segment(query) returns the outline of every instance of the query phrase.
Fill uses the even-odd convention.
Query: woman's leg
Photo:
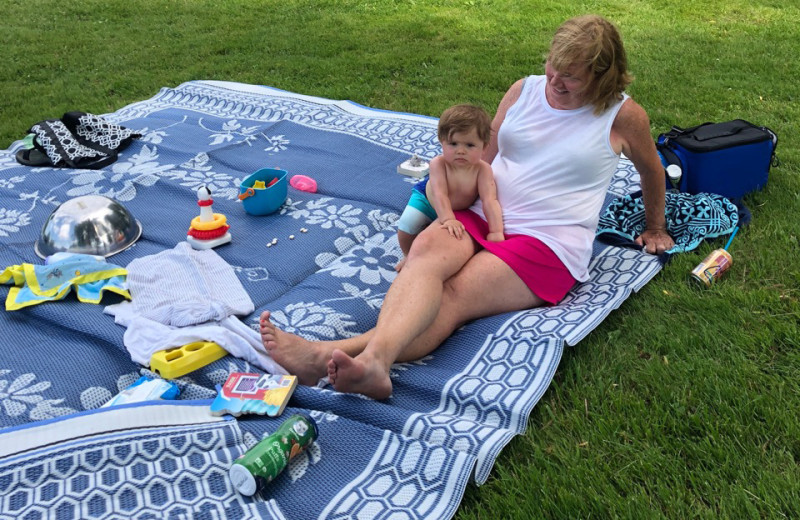
[[[387,340],[379,338],[391,338],[390,343],[398,349],[385,353],[386,358],[394,357],[428,327],[438,313],[444,282],[458,271],[475,253],[478,246],[469,236],[458,239],[451,236],[447,230],[439,226],[430,226],[419,234],[414,241],[405,267],[394,280],[384,300],[375,329],[362,336],[334,342],[309,342],[297,336],[280,331],[270,322],[268,313],[262,314],[261,323],[262,340],[266,349],[275,360],[290,372],[298,376],[302,384],[313,384],[327,373],[327,362],[331,359],[333,351],[337,349],[351,357],[361,353],[371,341],[378,337],[381,345]]]
[[[398,349],[394,361],[409,361],[421,358],[434,350],[454,331],[469,320],[506,312],[541,306],[544,302],[533,294],[503,261],[484,250],[469,259],[468,263],[444,284],[439,308],[436,316],[425,330],[403,348]],[[370,359],[355,359],[365,350],[375,334],[375,328],[355,337],[332,341],[311,342],[303,338],[276,328],[269,320],[269,312],[264,312],[261,321],[261,332],[265,347],[276,361],[292,373],[298,375],[301,383],[308,385],[316,383],[318,379],[326,375],[326,367],[337,350],[336,360],[328,369],[339,390],[365,393],[376,397],[369,389],[357,390],[358,380],[363,379],[359,366]],[[385,372],[388,381],[388,367]]]
[[[362,352],[373,332],[374,328],[358,336],[338,340],[324,341],[310,341],[298,335],[283,331],[275,326],[270,319],[271,313],[265,310],[260,316],[260,333],[265,348],[272,358],[290,373],[297,376],[300,383],[307,386],[314,385],[322,378],[327,375],[327,364],[334,349],[340,349],[354,356]]]
[[[417,359],[430,353],[455,330],[469,320],[504,312],[524,309],[542,305],[544,301],[534,295],[516,274],[500,259],[483,250],[477,254],[455,275],[445,283],[440,306],[435,318],[419,335],[406,345],[380,341],[380,323],[367,339],[363,352],[354,357],[351,351],[333,350],[327,373],[338,391],[361,393],[379,399],[387,397],[391,394],[391,383],[388,370],[393,362]]]
[[[419,359],[432,352],[456,330],[471,320],[503,313],[543,306],[546,302],[535,295],[505,263],[493,254],[486,251],[480,251],[453,277],[446,282],[440,310],[434,322],[398,356],[397,361],[405,362]]]
[[[386,358],[397,358],[391,351],[401,351],[429,327],[436,317],[440,308],[445,281],[457,274],[478,251],[478,246],[468,235],[459,239],[452,237],[446,229],[437,225],[427,228],[419,235],[412,245],[405,268],[397,275],[384,299],[374,332],[367,344],[381,345],[379,352],[386,352]]]
[[[398,229],[397,236],[398,242],[403,253],[403,258],[399,261],[395,267],[395,269],[397,272],[401,271],[404,264],[409,253],[412,244],[417,235],[408,233]]]

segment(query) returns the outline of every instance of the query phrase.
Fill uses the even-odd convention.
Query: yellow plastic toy
[[[180,347],[155,353],[151,356],[150,365],[151,369],[157,372],[163,379],[173,379],[203,367],[225,356],[228,353],[215,342],[199,341],[184,345]]]

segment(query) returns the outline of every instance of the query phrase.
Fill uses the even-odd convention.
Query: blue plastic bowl
[[[288,189],[287,171],[274,168],[262,168],[244,179],[241,184],[239,198],[242,202],[245,210],[248,214],[260,216],[269,214],[278,210],[287,199]],[[255,181],[263,181],[265,188],[254,188]],[[274,179],[278,180],[269,186]]]

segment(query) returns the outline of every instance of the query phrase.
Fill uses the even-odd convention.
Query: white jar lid
[[[257,485],[255,477],[249,472],[249,470],[240,464],[232,464],[229,472],[229,476],[234,488],[240,493],[247,496],[252,496],[257,490]]]

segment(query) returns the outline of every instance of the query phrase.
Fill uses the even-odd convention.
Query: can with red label
[[[728,251],[724,249],[716,249],[709,254],[704,260],[691,271],[691,277],[706,286],[709,287],[722,277],[723,273],[729,269],[732,264],[732,257]]]

